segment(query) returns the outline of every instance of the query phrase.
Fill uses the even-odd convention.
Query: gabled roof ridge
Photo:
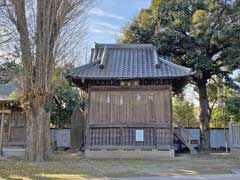
[[[0,87],[0,101],[5,100],[9,100],[10,97],[9,97],[12,93],[16,92],[17,94],[19,90],[19,87],[16,81],[11,81],[5,84],[1,84]]]
[[[91,55],[90,62],[74,69],[68,73],[68,76],[73,78],[80,79],[105,79],[128,78],[173,78],[190,76],[193,74],[191,69],[173,63],[158,55],[157,54],[156,50],[152,44],[96,44],[95,48]],[[106,53],[107,49],[111,50]]]
[[[142,49],[147,48],[151,48],[155,47],[151,44],[102,44],[96,43],[95,46],[95,50],[96,48],[99,49],[103,49],[105,46],[110,49],[119,49],[117,48],[126,49],[136,49],[140,48],[140,49],[144,48]]]

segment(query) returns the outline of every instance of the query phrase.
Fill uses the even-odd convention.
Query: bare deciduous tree
[[[76,50],[82,39],[84,31],[86,27],[85,21],[85,16],[93,0],[0,0],[0,15],[5,25],[8,23],[14,25],[9,27],[15,27],[15,31],[12,29],[13,38],[18,42],[21,58],[21,62],[23,67],[22,86],[22,105],[27,115],[27,154],[26,156],[28,160],[44,161],[51,155],[50,136],[49,132],[50,116],[49,104],[52,100],[56,87],[59,82],[58,67],[72,59],[70,55],[72,50]]]

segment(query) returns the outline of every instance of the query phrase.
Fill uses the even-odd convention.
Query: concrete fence
[[[53,142],[55,142],[55,145],[58,147],[62,147],[69,148],[70,146],[70,129],[51,129],[51,137]],[[211,148],[215,148],[217,149],[225,147],[225,138],[224,129],[211,129],[210,134],[210,144]],[[186,129],[190,132],[194,139],[198,141],[198,144],[194,145],[197,147],[200,143],[200,130],[196,128],[189,128],[191,129]],[[228,148],[230,144],[229,142],[228,129],[226,130],[227,136],[227,140]],[[239,129],[238,133],[240,133],[240,126]],[[238,140],[240,143],[240,138]],[[238,137],[240,137],[239,135]]]
[[[226,132],[224,134],[224,129],[211,129],[210,134],[210,147],[214,149],[218,149],[223,148],[227,145],[229,148],[229,140],[228,129],[226,129]],[[200,129],[196,128],[187,128],[186,130],[190,132],[194,140],[197,140],[198,144],[193,145],[194,147],[198,147],[200,144]],[[226,133],[226,137],[225,139],[225,134]]]
[[[51,139],[53,143],[54,143],[56,147],[59,147],[70,148],[70,129],[51,129],[50,131],[51,135]]]

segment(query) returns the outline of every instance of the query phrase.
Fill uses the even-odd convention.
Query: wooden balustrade
[[[129,127],[125,126],[121,127],[116,125],[115,127],[101,126],[102,127],[96,126],[89,126],[87,133],[87,137],[88,137],[87,141],[86,148],[98,148],[96,149],[109,148],[107,149],[122,147],[122,148],[129,147],[133,147],[138,148],[136,147],[149,148],[164,148],[169,149],[171,142],[170,144],[171,136],[171,132],[169,128],[165,127],[153,126],[149,127],[149,124],[147,127],[143,125],[141,126]],[[142,141],[136,141],[136,130],[143,130],[144,132],[144,140]]]

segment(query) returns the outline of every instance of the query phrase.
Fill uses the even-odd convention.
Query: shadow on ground
[[[114,160],[96,160],[86,159],[80,156],[76,153],[70,153],[62,152],[56,154],[53,159],[42,163],[35,163],[19,160],[13,158],[4,160],[0,160],[0,180],[51,180],[74,180],[97,179],[108,179],[114,177],[128,177],[151,176],[178,176],[204,174],[222,174],[231,173],[231,169],[236,169],[240,168],[240,163],[239,159],[233,158],[228,154],[222,153],[201,154],[194,156],[186,155],[177,157],[173,160],[165,161],[167,160],[156,160],[152,161],[148,160],[120,160],[122,159]]]

